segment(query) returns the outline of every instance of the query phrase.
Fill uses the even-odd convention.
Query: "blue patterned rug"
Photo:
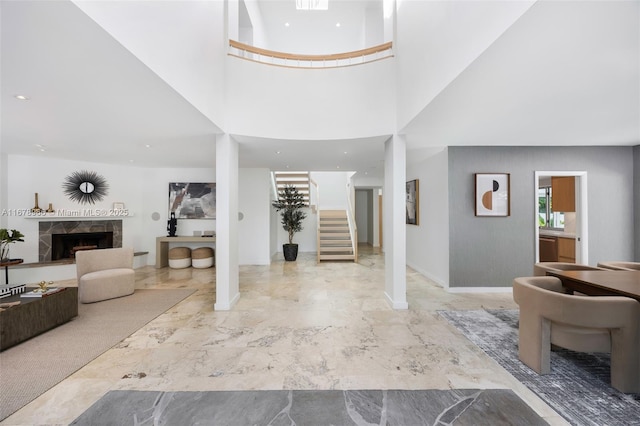
[[[539,375],[521,362],[518,357],[518,310],[479,310],[477,311],[438,311],[439,314],[453,325],[464,335],[553,408],[569,422],[575,425],[640,425],[640,395],[621,393],[610,386],[610,359],[608,354],[580,353],[562,349],[554,350],[551,354],[551,374]]]

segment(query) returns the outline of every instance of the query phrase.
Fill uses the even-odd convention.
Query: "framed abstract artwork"
[[[419,182],[418,179],[406,182],[406,224],[419,225]]]
[[[506,173],[475,173],[475,216],[510,216],[510,174]]]
[[[216,219],[216,188],[215,183],[169,183],[169,217],[173,212],[177,219]]]

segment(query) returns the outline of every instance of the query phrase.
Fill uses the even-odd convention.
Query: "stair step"
[[[337,247],[329,246],[321,246],[320,251],[322,252],[320,253],[327,252],[345,252],[352,253],[352,248],[349,244],[349,246],[335,246]]]
[[[350,246],[351,246],[351,239],[339,238],[340,239],[323,238],[321,236],[320,240],[321,244],[326,245],[331,245],[346,244]]]
[[[346,211],[344,210],[321,210],[321,217],[346,217]]]
[[[324,255],[320,254],[320,260],[354,260],[355,256],[353,254],[345,255],[338,255],[334,254],[328,255]]]

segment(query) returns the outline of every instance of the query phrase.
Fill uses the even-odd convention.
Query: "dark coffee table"
[[[0,351],[5,350],[19,343],[69,321],[78,314],[78,289],[74,287],[68,287],[56,293],[39,298],[29,297],[22,297],[18,295],[0,299],[0,303],[6,303],[20,301],[19,305],[7,308],[0,312]],[[33,290],[33,288],[27,288],[27,292]]]

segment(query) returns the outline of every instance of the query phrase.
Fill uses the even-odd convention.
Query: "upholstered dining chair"
[[[640,262],[616,261],[608,261],[604,262],[599,262],[597,267],[599,267],[611,270],[625,270],[627,271],[640,270]]]
[[[78,295],[80,303],[91,303],[133,294],[135,286],[133,259],[134,255],[133,248],[114,248],[110,249],[81,250],[75,253],[78,285]]]
[[[607,270],[600,267],[596,267],[588,265],[565,262],[539,262],[534,265],[534,276],[545,276],[548,271],[555,272],[567,271],[572,270]]]
[[[549,374],[551,369],[550,360],[551,344],[578,352],[611,352],[611,385],[622,392],[631,393],[640,392],[640,303],[632,298],[613,296],[578,296],[565,294],[561,281],[557,277],[517,277],[513,283],[513,296],[520,309],[519,332],[519,359],[539,374]]]

